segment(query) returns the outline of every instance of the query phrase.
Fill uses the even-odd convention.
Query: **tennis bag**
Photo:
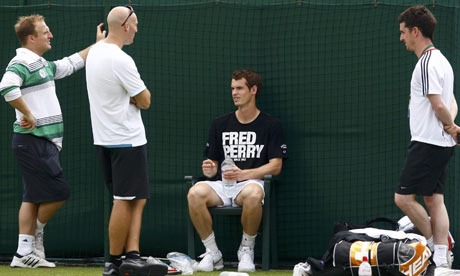
[[[424,275],[430,262],[431,252],[426,245],[425,237],[411,233],[410,234],[399,231],[384,230],[375,228],[365,228],[339,232],[335,234],[335,243],[331,252],[332,264],[333,267],[341,267],[349,270],[351,275],[358,275],[358,268],[362,261],[363,256],[367,256],[373,271],[373,276],[395,275],[420,276]]]

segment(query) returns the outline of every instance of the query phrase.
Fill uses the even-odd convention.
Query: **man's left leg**
[[[168,270],[167,264],[159,263],[148,263],[140,257],[139,244],[143,210],[146,203],[146,199],[140,199],[138,200],[133,200],[128,202],[130,206],[130,214],[131,220],[128,226],[128,231],[126,236],[125,245],[126,258],[119,267],[120,273],[123,275],[138,275],[161,276],[167,274]]]
[[[254,249],[257,233],[262,217],[262,201],[264,196],[264,192],[261,186],[255,183],[250,183],[243,188],[235,200],[235,203],[242,206],[243,211],[242,212],[241,221],[243,229],[243,235],[238,254],[239,263],[238,266],[238,271],[244,271],[251,272],[255,271],[254,258]]]
[[[51,202],[46,202],[38,204],[38,210],[36,220],[36,225],[34,233],[35,240],[33,245],[34,253],[38,255],[40,258],[45,259],[44,238],[43,239],[44,232],[44,228],[46,224],[55,214],[62,206],[66,202],[64,199],[63,201]]]
[[[143,210],[146,203],[146,199],[142,199],[140,200],[135,200],[131,201],[131,223],[129,226],[128,234],[126,239],[125,250],[127,254],[131,252],[135,252],[139,256],[139,244],[141,227]]]
[[[433,234],[434,244],[434,252],[433,259],[437,267],[448,267],[447,255],[448,249],[448,243],[449,221],[447,210],[444,203],[444,198],[443,194],[438,194],[436,193],[431,196],[425,196],[424,198],[425,204],[430,214],[431,218],[431,226]]]
[[[18,248],[16,252],[10,265],[12,267],[55,267],[55,264],[46,261],[46,260],[36,253],[34,249],[35,245],[35,240],[34,233],[36,230],[36,224],[37,218],[39,211],[39,204],[31,202],[22,202],[19,212],[18,218],[19,226],[19,233]]]

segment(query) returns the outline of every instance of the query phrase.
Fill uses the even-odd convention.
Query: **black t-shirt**
[[[210,129],[208,141],[206,147],[205,156],[212,160],[217,160],[219,164],[219,170],[216,178],[220,179],[220,165],[227,155],[235,162],[236,166],[243,170],[246,169],[256,168],[268,163],[271,158],[280,158],[287,159],[287,147],[284,141],[282,130],[281,123],[278,119],[262,111],[255,120],[247,124],[243,124],[238,121],[234,112],[223,115],[215,119]]]

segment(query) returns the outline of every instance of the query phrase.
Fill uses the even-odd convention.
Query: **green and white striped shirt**
[[[0,84],[0,92],[7,102],[22,97],[36,119],[36,125],[35,129],[31,131],[20,126],[20,120],[24,115],[16,109],[16,120],[13,128],[15,133],[28,133],[48,139],[56,145],[59,150],[62,148],[63,132],[63,120],[60,105],[56,93],[54,80],[66,77],[85,66],[84,61],[78,53],[72,55],[56,61],[46,61],[44,58],[25,48],[17,48],[17,55],[11,60],[7,67]]]

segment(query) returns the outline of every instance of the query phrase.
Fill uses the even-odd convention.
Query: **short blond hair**
[[[33,15],[27,16],[23,16],[19,17],[14,27],[15,27],[15,31],[18,38],[20,42],[23,46],[27,44],[27,37],[30,35],[37,35],[35,27],[36,26],[36,22],[44,21],[45,17],[41,15],[35,14]]]

